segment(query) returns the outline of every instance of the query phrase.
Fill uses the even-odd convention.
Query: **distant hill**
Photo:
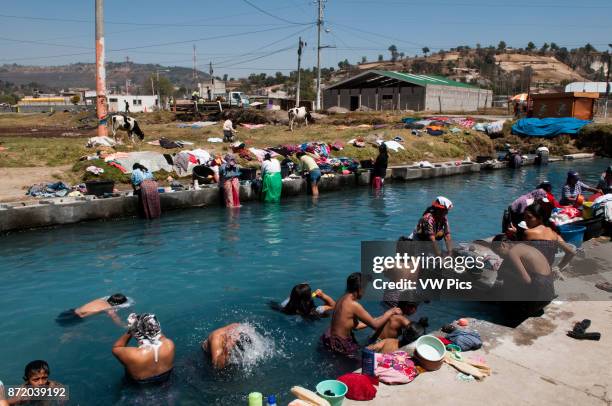
[[[26,85],[34,82],[50,90],[55,90],[80,87],[95,88],[95,65],[87,63],[75,63],[75,64],[56,66],[28,66],[13,64],[0,66],[0,81],[10,82],[16,85]],[[150,88],[149,78],[151,74],[155,74],[157,69],[170,71],[160,73],[178,87],[192,88],[194,83],[193,78],[193,70],[185,67],[168,67],[155,64],[121,63],[108,62],[106,66],[107,84],[108,88],[125,86],[126,79],[130,80],[133,86],[142,87],[143,91]],[[198,70],[198,77],[200,81],[209,79],[209,74]]]

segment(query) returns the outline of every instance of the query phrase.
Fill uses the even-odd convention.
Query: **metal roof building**
[[[336,106],[346,108],[352,111],[363,107],[374,110],[455,111],[475,111],[479,108],[490,107],[492,102],[492,92],[464,83],[453,81],[440,76],[415,74],[392,71],[370,70],[344,80],[328,87],[324,90],[323,105],[325,109]]]

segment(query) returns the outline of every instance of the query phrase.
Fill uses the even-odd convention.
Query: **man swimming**
[[[128,316],[128,331],[119,338],[112,347],[112,354],[124,365],[127,377],[139,384],[152,384],[165,382],[172,372],[175,353],[175,346],[173,341],[163,335],[161,331],[161,327],[155,315],[146,313],[138,315],[133,313]],[[129,347],[128,344],[132,337],[137,341],[137,347]]]
[[[59,315],[56,320],[60,324],[65,325],[69,325],[82,320],[83,319],[105,311],[118,326],[123,326],[119,318],[116,313],[116,309],[118,306],[125,305],[128,301],[127,297],[119,292],[110,296],[96,299],[77,308],[66,311]]]
[[[236,349],[244,352],[244,347],[252,342],[251,338],[245,331],[240,323],[234,323],[214,330],[201,345],[203,351],[210,356],[211,361],[214,368],[219,369],[225,368],[228,363],[232,352]]]

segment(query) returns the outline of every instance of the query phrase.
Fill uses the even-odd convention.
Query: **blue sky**
[[[420,53],[423,45],[435,50],[479,43],[485,46],[504,40],[510,46],[523,47],[531,40],[539,46],[545,42],[555,42],[561,46],[577,47],[589,42],[602,51],[612,42],[612,2],[608,0],[512,0],[328,0],[325,4],[325,28],[329,31],[322,34],[322,44],[336,47],[323,50],[323,66],[335,66],[339,60],[360,61],[362,56],[375,61],[379,53],[388,56],[387,48],[392,43],[408,55]],[[302,36],[307,43],[303,58],[303,67],[315,66],[316,57],[316,7],[311,0],[227,0],[217,1],[105,0],[107,60],[120,62],[129,57],[133,62],[192,67],[192,46],[196,44],[199,68],[207,71],[210,60],[215,64],[215,75],[245,76],[252,72],[288,71],[295,69],[298,36]],[[4,1],[0,13],[0,64],[56,65],[74,62],[94,62],[94,0],[32,0],[17,2]]]

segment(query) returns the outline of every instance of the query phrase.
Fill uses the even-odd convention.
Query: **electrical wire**
[[[306,23],[302,22],[297,22],[285,19],[285,18],[275,15],[267,11],[252,3],[251,1],[247,0],[242,0],[243,2],[262,13],[268,16],[284,22],[287,23],[295,25],[309,25],[313,23],[311,22]]]

